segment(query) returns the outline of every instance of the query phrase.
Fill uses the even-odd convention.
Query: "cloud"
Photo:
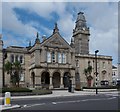
[[[58,21],[59,25],[60,33],[61,31],[66,40],[70,43],[70,40],[72,36],[72,32],[75,24],[75,21],[73,21],[71,15],[69,14],[67,14],[66,17],[62,18]]]
[[[0,2],[0,35],[2,32],[2,2]]]
[[[2,15],[3,21],[3,29],[4,29],[10,32],[13,32],[21,36],[23,42],[22,42],[25,46],[25,38],[30,39],[34,39],[36,31],[37,33],[38,31],[42,37],[42,29],[47,35],[51,35],[53,29],[49,29],[48,27],[42,25],[35,21],[31,21],[26,24],[24,24],[19,20],[18,19],[16,14],[13,10],[14,8],[18,8],[23,9],[29,13],[31,14],[34,13],[50,22],[53,21],[58,23],[58,27],[62,36],[69,42],[70,42],[70,38],[72,37],[72,32],[75,25],[76,17],[77,19],[77,13],[80,11],[84,11],[88,26],[90,27],[90,34],[91,32],[90,41],[90,52],[94,54],[94,50],[99,49],[101,54],[109,55],[113,55],[114,57],[112,58],[117,59],[117,52],[118,42],[117,44],[118,33],[117,31],[118,27],[117,23],[118,19],[117,3],[103,3],[85,2],[87,3],[81,2],[70,2],[66,3],[62,2],[58,3],[59,2],[52,2],[48,3],[40,2],[39,3],[33,2],[25,3],[27,2],[19,2],[17,3],[3,3],[3,17]],[[52,15],[53,13],[57,14],[58,18],[57,19]],[[20,41],[20,37],[18,35],[15,39]],[[11,39],[9,35],[8,37],[9,41]],[[38,28],[36,27],[40,27],[40,31]],[[8,44],[7,41],[6,44]]]
[[[26,36],[30,35],[29,36],[36,32],[37,30],[34,28],[28,25],[26,25],[22,23],[20,23],[22,22],[17,19],[19,18],[17,18],[15,13],[12,8],[9,4],[10,3],[3,3],[3,5],[2,10],[3,8],[2,15],[2,21],[3,25],[2,28],[9,31],[15,32],[17,34],[21,34],[19,35],[24,34],[26,35],[24,36],[28,35]]]
[[[117,3],[95,3],[97,2],[93,3],[88,2],[90,3],[69,3],[70,5],[70,10],[74,9],[73,12],[74,13],[81,11],[83,11],[87,21],[87,23],[90,28],[90,53],[94,53],[95,50],[98,49],[100,50],[99,54],[102,55],[108,55],[113,56],[113,63],[116,63],[117,65],[118,59],[117,61],[118,57],[118,7]]]

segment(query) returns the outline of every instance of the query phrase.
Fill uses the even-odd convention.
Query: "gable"
[[[52,47],[65,48],[69,48],[70,49],[71,48],[69,44],[61,37],[59,33],[56,33],[54,34],[41,44],[43,46]]]

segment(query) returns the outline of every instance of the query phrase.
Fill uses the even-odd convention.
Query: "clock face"
[[[83,27],[83,30],[85,30],[85,27]]]

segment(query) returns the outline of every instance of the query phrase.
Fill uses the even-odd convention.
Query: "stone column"
[[[49,89],[53,89],[52,78],[52,76],[50,76],[50,82]]]
[[[30,74],[30,88],[33,88],[33,85],[31,73]]]
[[[39,76],[35,76],[35,88],[41,88],[41,77]]]
[[[61,80],[60,87],[62,90],[64,88],[63,81],[63,76],[61,76],[61,79],[60,82]]]

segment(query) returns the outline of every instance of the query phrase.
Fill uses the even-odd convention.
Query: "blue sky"
[[[42,36],[45,35],[48,37],[52,34],[54,26],[54,23],[57,22],[60,33],[64,39],[66,39],[69,43],[72,36],[72,32],[75,26],[75,22],[77,17],[77,13],[81,11],[84,12],[87,22],[88,27],[90,27],[90,53],[92,53],[93,54],[96,49],[99,49],[99,53],[100,55],[104,55],[113,56],[113,62],[116,66],[117,65],[118,53],[118,3],[116,2],[2,2],[2,4],[0,3],[2,6],[2,18],[1,17],[2,24],[0,21],[0,26],[2,26],[2,29],[0,29],[0,33],[2,33],[3,34],[4,46],[5,47],[12,45],[23,46],[28,46],[29,41],[31,40],[33,45],[36,37],[36,32],[39,32],[41,42],[42,40]]]

